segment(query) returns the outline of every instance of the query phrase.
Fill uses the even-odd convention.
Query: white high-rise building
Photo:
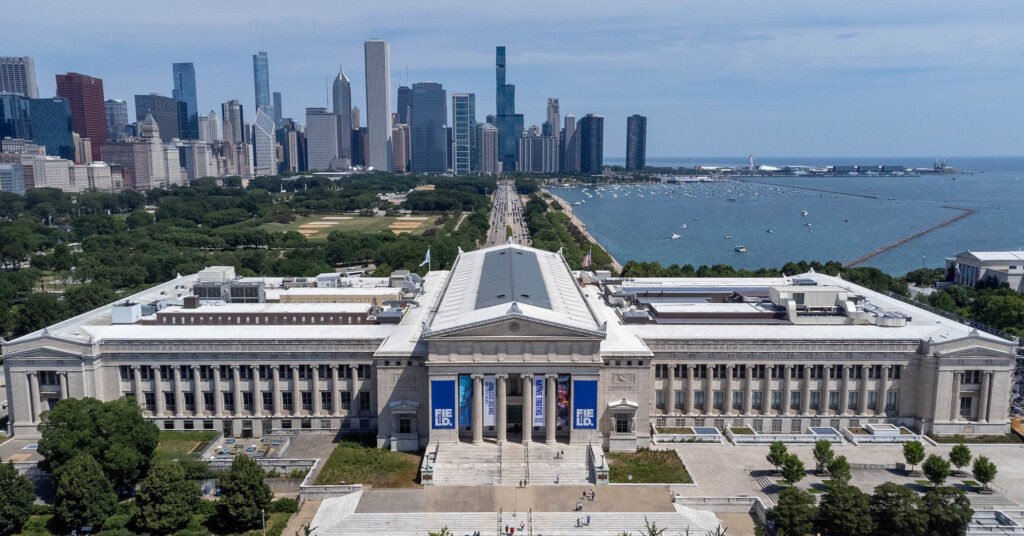
[[[275,141],[275,127],[274,120],[262,108],[257,110],[256,117],[253,127],[253,142],[255,157],[255,168],[254,175],[259,176],[269,176],[278,174]]]
[[[366,89],[368,140],[366,165],[379,170],[392,170],[392,125],[390,87],[389,48],[387,41],[375,39],[364,42]]]
[[[113,182],[111,167],[102,162],[94,162],[86,166],[87,175],[89,188],[94,188],[99,191],[106,192],[112,192],[116,191]]]
[[[502,171],[501,169],[498,157],[498,133],[497,129],[494,125],[486,123],[478,123],[476,126],[477,153],[478,172],[485,174],[496,174]]]
[[[208,143],[216,143],[221,141],[221,127],[219,118],[213,109],[208,115],[199,115],[199,139]]]
[[[311,170],[327,170],[332,169],[338,157],[339,145],[338,141],[339,127],[339,118],[337,114],[329,113],[326,108],[306,108],[306,126],[307,168]]]
[[[351,166],[351,138],[353,125],[352,120],[351,92],[349,78],[340,70],[334,81],[332,94],[333,98],[333,112],[338,118],[337,136],[338,152],[338,158],[342,159],[345,167]]]
[[[38,90],[35,77],[34,62],[31,57],[0,57],[0,92],[9,92],[16,93],[28,98],[38,98]]]

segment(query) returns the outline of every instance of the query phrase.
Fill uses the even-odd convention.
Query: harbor
[[[571,223],[592,243],[600,245],[599,241],[593,237],[587,229],[587,225],[575,214],[572,203],[567,202],[549,189],[542,188],[543,192],[549,195],[562,206],[564,213],[569,216]],[[613,269],[617,272],[622,272],[623,268],[622,264],[615,258],[614,254],[605,247],[601,246],[609,255],[612,261]]]

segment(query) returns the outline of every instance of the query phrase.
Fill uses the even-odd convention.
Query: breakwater
[[[862,263],[878,255],[895,248],[911,240],[918,238],[938,229],[945,227],[970,216],[976,212],[974,209],[949,206],[945,206],[941,207],[962,212],[954,217],[943,221],[937,224],[902,238],[896,241],[881,247],[854,260],[843,264],[844,267],[852,267]]]

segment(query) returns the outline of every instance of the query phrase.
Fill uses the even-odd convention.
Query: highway
[[[512,231],[511,239],[513,243],[529,246],[531,242],[528,229],[523,217],[523,206],[522,199],[518,194],[513,181],[509,180],[498,181],[498,187],[493,196],[490,225],[490,229],[488,235],[487,246],[502,244],[507,242],[506,227],[511,227]]]

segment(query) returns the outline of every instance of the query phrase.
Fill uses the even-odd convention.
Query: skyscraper
[[[641,170],[645,167],[646,151],[646,126],[647,118],[638,114],[633,114],[627,120],[626,170]]]
[[[357,106],[352,108],[352,130],[358,130],[361,126],[361,117],[360,110]]]
[[[197,98],[195,72],[193,63],[173,63],[174,88],[171,96],[179,102],[179,137],[183,139],[199,139]]]
[[[515,169],[517,158],[518,140],[523,130],[523,115],[515,113],[515,85],[506,83],[506,55],[504,46],[497,46],[496,51],[496,112],[495,124],[498,130],[499,158],[505,171],[510,171]]]
[[[393,148],[392,157],[392,170],[396,173],[403,173],[408,171],[409,157],[408,159],[409,149],[409,125],[398,122],[394,122],[392,130]]]
[[[595,114],[588,114],[580,119],[577,135],[580,139],[579,145],[580,163],[580,172],[591,174],[600,174],[603,170],[603,117]]]
[[[7,92],[16,93],[27,98],[38,98],[38,90],[35,77],[34,62],[31,57],[0,57],[0,92]]]
[[[127,135],[126,128],[129,122],[128,117],[128,107],[127,102],[121,99],[107,99],[105,102],[105,107],[108,131],[108,139],[112,140],[116,140]]]
[[[561,125],[560,116],[560,110],[559,99],[550,97],[547,98],[546,118],[546,122],[550,125],[551,133],[546,135],[554,136],[557,140],[559,136],[559,129]]]
[[[351,166],[351,160],[352,152],[351,147],[352,127],[352,119],[351,90],[349,80],[342,70],[340,70],[334,81],[332,90],[333,110],[334,114],[338,116],[338,157],[348,161],[346,165]]]
[[[518,150],[517,171],[532,173],[554,173],[558,171],[558,149],[557,138],[550,135],[544,135],[536,126],[532,126],[518,141]]]
[[[90,139],[93,160],[100,160],[100,147],[107,138],[107,127],[102,79],[76,73],[68,73],[63,75],[56,75],[57,96],[67,99],[71,111],[72,129],[82,137]]]
[[[257,108],[268,108],[272,106],[269,85],[269,72],[268,57],[266,51],[261,51],[253,56],[254,87],[255,89],[255,104]],[[272,113],[268,110],[268,115]]]
[[[280,128],[282,124],[282,96],[280,92],[273,92],[273,116],[275,123],[276,127]]]
[[[413,84],[410,107],[411,165],[412,171],[442,173],[447,170],[447,144],[446,121],[447,115],[446,92],[440,83],[425,82]],[[373,136],[373,127],[370,127],[370,135]]]
[[[391,169],[392,159],[390,81],[389,54],[389,46],[386,41],[375,39],[364,42],[364,57],[365,65],[368,141],[366,165],[382,171]],[[415,155],[415,145],[413,150]]]
[[[576,123],[574,114],[566,114],[564,118],[564,128],[562,131],[561,142],[562,156],[560,166],[561,171],[579,171],[580,167],[579,156],[579,137],[576,128]]]
[[[163,141],[168,142],[175,138],[181,139],[179,116],[180,108],[184,108],[179,101],[173,98],[152,93],[148,95],[135,95],[135,102],[136,120],[141,123],[150,113],[159,127],[159,134]]]
[[[0,92],[0,139],[7,137],[14,138],[31,139],[32,135],[30,125],[29,107],[30,99],[19,94],[11,92]]]
[[[333,169],[335,161],[338,157],[338,151],[339,147],[337,139],[339,130],[338,123],[338,115],[328,112],[326,108],[306,108],[306,128],[307,158],[309,169],[320,170],[326,170]]]
[[[35,144],[46,146],[46,155],[57,156],[69,160],[73,159],[75,150],[72,133],[73,115],[68,99],[57,97],[56,98],[34,99],[29,100],[29,114],[33,140]]]
[[[486,174],[496,174],[501,171],[498,156],[498,136],[496,127],[488,123],[478,123],[476,127],[478,172]]]
[[[244,121],[243,108],[237,99],[232,99],[222,104],[223,136],[224,141],[237,144],[244,142],[244,131],[243,133]]]
[[[408,124],[410,110],[412,89],[404,85],[398,86],[397,95],[397,111],[400,123]]]
[[[219,118],[215,111],[211,110],[208,115],[199,115],[199,131],[201,140],[211,144],[217,143],[222,141],[221,126]]]
[[[452,95],[452,123],[453,133],[452,162],[451,166],[455,174],[466,174],[477,170],[476,139],[475,94],[471,93],[457,93]]]
[[[253,126],[253,141],[255,161],[254,176],[266,176],[278,174],[275,143],[275,126],[273,120],[264,109],[258,109]]]

